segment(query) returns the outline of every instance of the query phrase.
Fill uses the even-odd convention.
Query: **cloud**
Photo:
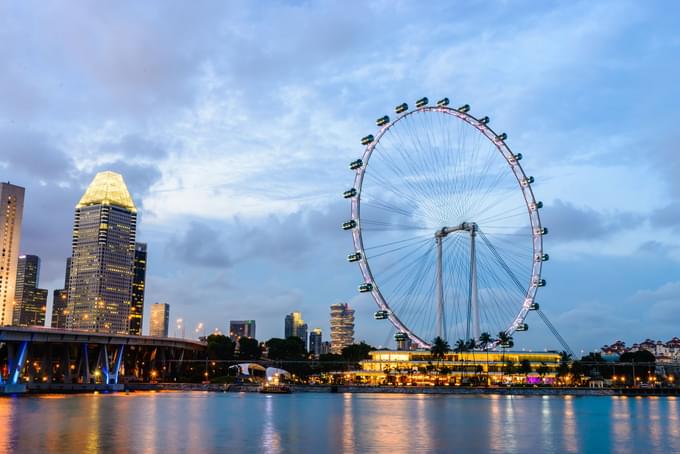
[[[606,237],[610,237],[620,231],[637,227],[644,220],[641,216],[627,212],[597,210],[585,207],[581,208],[567,202],[558,199],[541,211],[543,224],[549,227],[551,240],[561,241],[596,240]]]
[[[175,257],[180,262],[201,267],[218,268],[230,267],[232,263],[228,254],[228,248],[222,239],[221,232],[205,223],[197,221],[190,222],[188,230],[181,237],[170,240],[166,247],[171,256]]]

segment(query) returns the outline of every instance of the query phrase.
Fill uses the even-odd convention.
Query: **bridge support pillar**
[[[8,344],[8,357],[9,383],[16,386],[20,381],[20,376],[27,356],[29,345],[29,341],[22,341],[19,343],[18,352],[16,348]]]

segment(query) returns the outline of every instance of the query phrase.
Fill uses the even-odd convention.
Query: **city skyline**
[[[630,2],[576,3],[551,7],[525,2],[470,8],[436,4],[424,13],[411,4],[392,8],[368,7],[361,13],[331,5],[275,5],[262,16],[246,5],[228,11],[184,7],[162,20],[140,5],[140,15],[121,5],[79,10],[42,10],[29,2],[13,11],[18,19],[31,17],[45,26],[36,28],[27,53],[19,25],[0,30],[7,53],[9,87],[0,110],[1,178],[27,188],[22,252],[43,258],[42,287],[60,289],[69,246],[73,206],[95,172],[111,168],[125,175],[143,218],[139,233],[154,254],[147,282],[147,301],[168,301],[189,328],[220,313],[219,328],[230,319],[256,319],[263,337],[276,337],[282,315],[300,309],[310,325],[328,329],[327,306],[345,300],[355,308],[357,338],[379,346],[390,340],[390,326],[373,320],[376,305],[356,292],[358,270],[344,262],[352,244],[336,227],[348,214],[340,195],[351,183],[345,166],[360,153],[359,139],[374,131],[374,120],[402,101],[449,96],[507,131],[512,149],[522,153],[544,202],[543,219],[551,231],[544,247],[552,259],[545,269],[548,286],[540,291],[539,304],[575,350],[591,350],[614,338],[674,337],[680,293],[676,206],[679,198],[673,127],[679,116],[666,102],[680,96],[673,80],[677,64],[667,56],[677,50],[673,3],[667,14]],[[516,339],[519,348],[560,348],[538,319],[529,318],[530,330]],[[83,50],[71,31],[102,32]],[[177,42],[187,24],[200,24],[205,33]],[[265,26],[273,16],[285,18],[284,23],[314,27]],[[383,36],[396,30],[405,30],[386,48]],[[240,17],[228,27],[223,17]]]

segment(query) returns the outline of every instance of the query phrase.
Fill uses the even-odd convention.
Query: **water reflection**
[[[231,451],[280,453],[309,451],[353,453],[444,452],[680,452],[680,410],[677,398],[634,399],[597,397],[589,398],[487,396],[379,395],[297,393],[285,396],[266,396],[258,394],[134,393],[129,395],[84,395],[80,396],[0,398],[0,452],[227,452]]]

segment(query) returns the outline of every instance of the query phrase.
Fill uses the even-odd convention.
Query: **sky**
[[[230,319],[256,319],[258,339],[283,336],[284,314],[299,309],[310,328],[321,327],[328,339],[329,305],[348,301],[356,310],[356,339],[386,346],[392,333],[387,323],[373,320],[374,302],[355,291],[362,275],[344,257],[353,250],[350,236],[338,228],[350,210],[341,194],[352,182],[347,164],[361,155],[360,138],[375,131],[374,121],[402,102],[449,97],[453,104],[470,103],[473,115],[490,115],[494,126],[508,132],[508,146],[524,155],[523,167],[536,178],[535,193],[544,202],[543,223],[551,229],[543,247],[552,257],[543,270],[548,286],[540,290],[537,301],[574,351],[590,350],[620,338],[630,344],[648,337],[665,340],[680,334],[680,134],[680,36],[676,28],[680,5],[671,1],[613,1],[327,2],[198,2],[0,1],[0,179],[27,188],[21,251],[42,257],[41,286],[51,290],[62,287],[65,259],[69,256],[74,206],[98,170],[122,172],[140,210],[138,239],[149,244],[145,328],[153,301],[171,304],[171,319],[184,318],[188,336],[198,323],[225,331]],[[528,316],[529,332],[514,337],[519,348],[561,348],[535,315]]]

